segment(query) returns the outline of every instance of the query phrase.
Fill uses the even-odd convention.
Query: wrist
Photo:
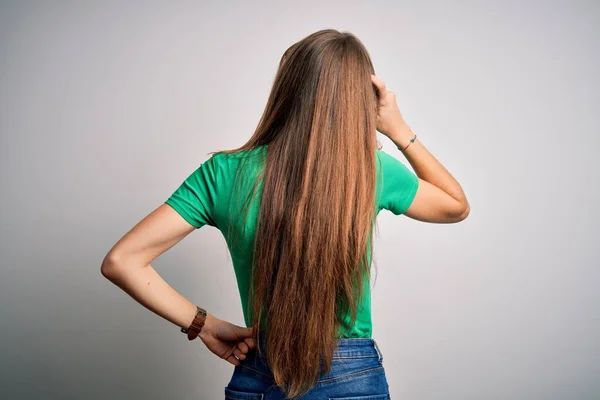
[[[180,331],[186,335],[190,341],[195,339],[204,328],[208,314],[206,310],[200,306],[194,305],[196,309],[196,312],[193,320],[190,325],[186,328],[181,328]]]
[[[207,314],[204,325],[200,332],[199,331],[198,337],[202,338],[208,336],[212,331],[219,319],[212,314],[208,312],[207,313]]]
[[[398,148],[402,149],[406,147],[414,137],[415,135],[411,129],[406,123],[402,123],[391,133],[389,137],[394,143]]]

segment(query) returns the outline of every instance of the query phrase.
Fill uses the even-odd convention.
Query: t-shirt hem
[[[197,229],[201,227],[188,213],[175,202],[171,201],[171,199],[165,200],[165,204],[167,204],[170,206],[183,217],[186,221]]]
[[[411,199],[410,200],[410,201],[406,203],[406,205],[402,211],[401,210],[400,214],[404,214],[410,207],[414,201],[419,184],[419,180],[418,177],[415,177],[409,191],[408,192],[407,198]]]

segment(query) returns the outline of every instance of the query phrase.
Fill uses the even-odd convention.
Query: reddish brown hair
[[[377,101],[370,75],[375,73],[369,54],[359,39],[352,34],[331,29],[325,29],[312,34],[289,47],[283,54],[265,110],[252,137],[241,147],[223,152],[236,153],[264,146],[264,166],[254,183],[254,189],[246,200],[246,207],[257,192],[258,182],[263,184],[256,232],[249,303],[254,328],[254,339],[259,344],[259,335],[266,334],[267,359],[277,385],[281,387],[289,398],[297,397],[312,387],[321,373],[329,371],[340,327],[349,330],[356,320],[357,304],[363,293],[363,279],[369,279],[373,230],[376,214],[376,133]],[[238,170],[236,181],[248,180],[243,161]],[[344,325],[344,317],[351,313],[351,326]]]

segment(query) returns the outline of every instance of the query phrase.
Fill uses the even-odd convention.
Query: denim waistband
[[[381,361],[383,360],[383,356],[377,343],[374,338],[347,338],[338,338],[336,348],[334,349],[333,358],[368,358],[370,357],[377,358]],[[266,353],[266,347],[264,343],[264,335],[259,336],[261,348]]]
[[[382,355],[375,339],[371,338],[339,338],[337,341],[337,347],[334,351],[333,358],[367,357],[376,357],[382,360]]]

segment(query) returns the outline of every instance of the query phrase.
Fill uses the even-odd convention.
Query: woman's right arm
[[[406,210],[404,214],[409,217],[420,221],[438,223],[454,223],[464,220],[470,212],[470,207],[462,188],[454,178],[421,143],[418,138],[407,148],[406,147],[415,135],[405,121],[399,109],[394,92],[388,90],[384,82],[377,76],[371,74],[371,80],[377,95],[378,108],[377,129],[392,140],[398,148],[405,149],[403,153],[413,168],[418,178],[418,188],[410,206]]]
[[[456,180],[444,167],[425,147],[418,138],[403,152],[419,179],[418,189],[410,206],[404,214],[413,219],[426,222],[439,223],[455,223],[463,220],[469,215],[470,206],[460,185]],[[415,135],[405,121],[398,122],[392,131],[391,129],[388,136],[399,149],[404,149]]]

